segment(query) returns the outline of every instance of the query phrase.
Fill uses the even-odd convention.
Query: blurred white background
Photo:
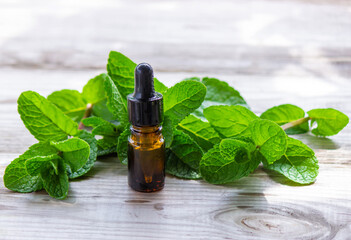
[[[108,54],[110,50],[120,51],[136,62],[149,62],[154,68],[159,79],[169,86],[185,77],[198,76],[216,77],[227,81],[241,92],[255,111],[259,112],[271,106],[267,101],[274,99],[276,103],[292,102],[307,108],[327,106],[341,108],[326,96],[348,100],[350,95],[338,94],[338,88],[351,88],[350,78],[351,72],[351,1],[279,0],[197,1],[143,1],[133,0],[129,1],[105,0],[94,1],[26,0],[0,0],[0,80],[2,84],[0,95],[0,100],[7,101],[10,96],[18,95],[24,90],[40,88],[41,94],[46,95],[55,90],[66,88],[81,89],[85,82],[97,74],[105,71]],[[314,99],[313,104],[309,104],[310,97]]]

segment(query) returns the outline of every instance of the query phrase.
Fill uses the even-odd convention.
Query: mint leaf
[[[82,121],[85,126],[93,127],[92,132],[93,135],[98,135],[103,136],[103,138],[97,140],[97,147],[98,145],[97,155],[100,156],[110,154],[116,152],[118,137],[120,135],[121,131],[121,127],[113,124],[101,118],[97,117],[91,117],[87,118]]]
[[[329,108],[325,109],[314,109],[307,112],[309,117],[311,118],[311,125],[315,122],[317,123],[317,127],[313,129],[312,128],[312,133],[318,136],[331,136],[336,134],[339,132],[348,124],[349,120],[348,116],[341,112],[335,109]]]
[[[110,78],[108,75],[104,75],[105,83],[104,82],[105,89],[107,96],[107,106],[110,111],[114,116],[115,118],[119,120],[122,126],[124,126],[128,124],[128,111],[127,106],[126,99],[122,97],[114,83]]]
[[[292,138],[288,138],[288,144],[287,149],[284,155],[280,159],[276,161],[272,164],[268,164],[265,162],[263,162],[265,168],[278,172],[282,174],[291,180],[297,183],[304,184],[308,184],[314,182],[318,174],[318,168],[319,170],[318,162],[312,149],[300,141]]]
[[[224,159],[232,161],[233,160],[233,158],[236,163],[243,163],[251,161],[251,153],[253,153],[256,149],[256,147],[254,142],[251,138],[247,137],[241,137],[237,138],[233,138],[223,139],[220,143],[219,147],[220,149],[221,155]],[[246,151],[238,151],[238,146],[241,147],[239,148],[244,147]]]
[[[192,80],[199,81],[200,83],[201,79],[202,78],[196,77],[191,77],[183,79],[183,81]]]
[[[200,160],[203,154],[202,150],[198,145],[190,136],[183,132],[178,130],[175,130],[173,134],[173,140],[172,144],[170,148],[173,153],[182,161],[194,169],[198,169]]]
[[[104,81],[106,74],[101,74],[89,80],[87,84],[83,87],[82,94],[83,97],[86,103],[95,104],[102,101],[106,98],[104,86]]]
[[[219,143],[221,139],[217,132],[211,126],[208,122],[205,122],[193,115],[190,115],[184,119],[178,124],[178,128],[188,134],[191,138],[195,140],[198,145],[205,151],[206,151],[213,147],[213,145]]]
[[[35,191],[41,189],[43,186],[50,196],[59,199],[63,199],[67,196],[68,188],[68,178],[64,164],[63,159],[58,156],[57,151],[54,147],[50,146],[48,142],[36,144],[29,148],[29,150],[18,159],[23,158],[22,164],[26,169],[21,168],[21,172],[16,172],[17,179],[23,176],[26,182],[17,181],[17,189],[9,188],[12,190],[24,192]],[[39,187],[33,188],[27,188],[29,183],[33,183],[34,180]],[[27,175],[19,174],[24,172],[25,169]],[[31,174],[32,176],[28,175]]]
[[[55,198],[58,199],[63,199],[67,197],[69,186],[68,175],[67,177],[66,169],[64,165],[63,161],[58,161],[57,170],[56,172],[54,168],[52,165],[47,165],[43,168],[41,170],[40,176],[42,180],[44,189],[47,191],[50,196]]]
[[[55,158],[57,159],[53,159],[52,161],[49,161],[50,165],[53,167],[55,174],[58,174],[59,167],[58,164],[59,166],[59,161],[63,161],[62,160],[61,158]],[[27,170],[28,172],[28,169]]]
[[[201,83],[197,81],[190,80],[188,81],[183,81],[174,85],[174,86],[168,89],[164,94],[164,106],[165,116],[170,117],[174,125],[176,125],[188,115],[200,106],[204,99],[206,92],[206,87]]]
[[[47,100],[48,100],[54,104],[65,114],[70,117],[73,121],[77,122],[81,122],[80,121],[84,115],[87,105],[82,96],[78,91],[74,90],[63,89],[65,90],[56,91],[50,94],[47,98]]]
[[[94,136],[90,133],[84,130],[80,130],[77,136],[78,137],[83,140],[87,143],[89,144],[90,151],[88,159],[86,163],[80,168],[74,172],[69,172],[68,175],[71,179],[79,177],[85,174],[93,167],[95,163],[97,158],[98,146],[97,141]]]
[[[108,59],[107,70],[109,75],[112,79],[116,85],[120,93],[125,100],[127,95],[132,93],[134,90],[134,71],[137,64],[132,61],[128,58],[119,52],[111,51]],[[154,77],[154,87],[157,92],[164,93],[168,88]]]
[[[32,176],[38,176],[40,173],[42,168],[52,164],[52,165],[57,175],[57,169],[56,165],[57,160],[58,160],[62,159],[56,154],[51,154],[53,155],[43,156],[39,156],[28,159],[25,163],[26,168],[29,175],[30,174]],[[54,164],[51,163],[55,162]]]
[[[228,85],[228,83],[224,81],[221,81],[215,78],[210,78],[204,77],[201,82],[206,86],[207,90],[206,94],[205,99],[199,109],[197,109],[194,113],[200,117],[203,117],[203,110],[208,107],[215,105],[239,105],[249,108],[246,102],[239,92],[232,87]]]
[[[121,134],[118,139],[117,148],[117,154],[119,159],[122,164],[127,164],[128,162],[128,141],[130,133],[130,131],[129,127],[126,127],[126,128]]]
[[[290,104],[281,104],[283,105],[276,106],[269,109],[262,113],[260,117],[263,119],[267,119],[273,121],[279,125],[283,125],[286,123],[294,121],[305,117],[305,113],[304,110],[297,106]],[[287,129],[286,132],[288,134],[299,134],[308,132],[309,130],[308,122],[299,125],[292,128]]]
[[[107,136],[105,137],[97,140],[98,148],[98,153],[97,151],[98,156],[101,156],[110,154],[115,153],[117,149],[118,137],[111,137]]]
[[[115,125],[114,124],[99,117],[94,117],[94,116],[82,120],[82,121],[84,125],[89,127],[93,127],[92,132],[93,135],[107,136],[116,137],[116,138],[119,136],[120,132],[120,127]]]
[[[250,122],[259,118],[255,114],[246,108],[242,106],[212,106],[204,109],[204,114],[206,118],[214,129],[221,135],[227,138],[249,134],[248,129]]]
[[[257,157],[252,157],[255,148],[251,141],[250,142],[246,142],[242,140],[234,139],[225,139],[221,141],[221,143],[216,145],[205,154],[202,158],[200,164],[200,172],[204,180],[210,183],[215,184],[221,184],[225,183],[232,182],[241,178],[247,176],[257,168],[260,162]]]
[[[90,147],[88,143],[83,140],[76,137],[75,138],[71,138],[63,141],[57,142],[51,142],[51,145],[57,149],[58,150],[62,152],[62,158],[64,159],[65,163],[69,165],[71,173],[74,174],[81,168],[85,165],[88,160],[90,153]]]
[[[24,153],[16,159],[11,162],[7,167],[5,171],[4,178],[4,184],[8,189],[19,192],[31,192],[39,190],[42,188],[42,183],[40,177],[34,177],[28,174],[25,163],[28,159],[38,156],[45,156],[57,153],[56,149],[50,146],[49,142],[38,143],[33,145]]]
[[[195,170],[191,168],[176,156],[172,151],[168,150],[166,150],[166,160],[165,164],[166,172],[179,178],[188,179],[201,179],[201,175]]]
[[[275,123],[269,120],[262,120],[258,119],[250,123],[251,138],[252,138],[259,149],[259,151],[267,161],[269,165],[270,164],[281,158],[285,152],[287,147],[287,136],[281,127]]]
[[[163,121],[162,128],[162,134],[165,140],[165,147],[168,148],[171,146],[173,139],[173,130],[174,132],[172,120],[167,116],[165,116]]]
[[[40,178],[36,176],[34,177],[29,174],[28,173],[25,165],[26,159],[22,158],[18,158],[14,160],[7,166],[7,167],[3,178],[5,187],[13,191],[21,192],[24,193],[36,191],[41,189],[42,187],[42,183]]]
[[[132,93],[134,90],[134,72],[136,65],[135,63],[128,58],[122,54],[118,52],[111,51],[109,55],[107,67],[107,70],[109,75],[112,79],[118,88],[123,97],[126,98],[128,94]]]
[[[247,105],[246,102],[239,92],[232,87],[226,82],[225,81],[221,81],[215,78],[208,78],[206,77],[202,79],[202,83],[206,86],[207,90],[206,96],[205,99],[206,101],[210,101],[222,104],[233,105]]]
[[[92,115],[95,116],[102,118],[105,120],[110,121],[114,121],[116,120],[114,116],[109,110],[107,107],[107,99],[105,99],[93,105],[92,111]]]
[[[37,93],[32,91],[26,91],[21,94],[18,100],[18,111],[24,124],[34,137],[40,141],[44,141],[51,140],[56,141],[66,139],[68,135],[76,135],[78,131],[78,127],[77,123],[72,120],[53,104],[43,97]]]
[[[97,116],[110,121],[115,120],[114,116],[112,114],[108,109],[106,105],[107,101],[106,96],[104,84],[105,77],[108,76],[105,74],[101,74],[91,79],[90,79],[88,83],[83,87],[82,95],[86,102],[91,104],[93,105],[92,112],[93,116]]]

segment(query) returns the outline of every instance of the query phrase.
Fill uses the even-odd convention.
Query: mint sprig
[[[282,174],[291,180],[297,183],[304,184],[308,184],[314,182],[318,174],[318,168],[319,170],[318,162],[312,149],[300,141],[289,137],[288,142],[287,149],[283,156],[272,164],[269,164],[265,161],[263,161],[264,167]]]
[[[341,112],[335,109],[330,108],[324,109],[313,109],[307,112],[307,116],[305,116],[304,110],[294,105],[288,104],[284,104],[269,109],[261,114],[261,118],[271,120],[282,126],[282,127],[286,132],[288,134],[298,134],[308,132],[310,127],[308,123],[310,120],[310,125],[312,129],[312,133],[318,136],[330,136],[335,135],[343,129],[349,122],[348,116]]]
[[[349,118],[340,111],[333,109],[314,109],[307,112],[295,105],[285,104],[268,109],[259,117],[250,110],[246,102],[239,92],[227,83],[215,78],[203,78],[193,77],[184,80],[169,88],[155,78],[155,90],[162,93],[164,97],[164,109],[163,132],[166,150],[166,172],[179,178],[188,179],[201,179],[214,184],[221,184],[235,181],[252,173],[262,161],[264,168],[277,172],[298,184],[309,184],[315,181],[318,174],[318,162],[312,149],[300,141],[286,135],[306,133],[311,130],[312,134],[325,137],[337,134],[348,124]],[[126,98],[134,89],[134,71],[136,63],[119,52],[111,51],[107,62],[107,74],[103,73],[89,80],[81,91],[66,89],[54,92],[46,98],[33,91],[22,92],[18,100],[18,111],[25,126],[39,142],[30,147],[26,152],[11,162],[5,170],[4,181],[6,187],[16,192],[31,192],[45,189],[53,198],[64,199],[68,194],[69,180],[84,175],[93,167],[97,157],[116,153],[122,164],[127,164],[128,139],[130,134]]]
[[[271,120],[275,122],[279,125],[283,125],[287,123],[292,122],[305,117],[305,111],[299,107],[291,104],[283,104],[269,109],[262,113],[260,117],[263,119],[267,119]],[[289,134],[299,134],[308,132],[309,128],[307,121],[291,128],[286,129],[286,133]]]

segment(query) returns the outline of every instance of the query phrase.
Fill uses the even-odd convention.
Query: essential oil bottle
[[[128,108],[129,120],[131,124],[131,134],[128,141],[128,182],[131,188],[137,191],[144,192],[153,192],[163,189],[165,178],[165,152],[164,139],[162,135],[162,128],[161,124],[163,119],[163,95],[154,91],[153,69],[148,63],[140,63],[135,69],[135,86],[134,93],[128,95]]]

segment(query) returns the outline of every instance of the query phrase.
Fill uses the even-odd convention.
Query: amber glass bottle
[[[137,66],[135,70],[135,89],[133,94],[128,95],[128,106],[129,120],[132,125],[131,129],[131,133],[128,144],[128,180],[130,187],[137,191],[146,192],[151,192],[160,190],[164,187],[165,173],[165,156],[164,139],[162,135],[162,129],[161,125],[163,114],[163,96],[159,93],[155,92],[153,82],[153,70],[149,64],[143,63]]]

